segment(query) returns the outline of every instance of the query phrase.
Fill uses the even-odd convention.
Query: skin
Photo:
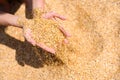
[[[0,11],[0,25],[11,26],[13,26],[18,27],[23,29],[24,25],[21,25],[17,23],[17,22],[20,17],[18,16],[13,15],[8,13],[4,11]],[[23,34],[24,34],[25,39],[34,46],[37,46],[51,53],[55,53],[55,50],[51,48],[48,47],[42,43],[37,43],[33,40],[31,36],[32,34],[30,29],[26,29],[28,30],[24,30]],[[54,12],[48,12],[50,13],[43,14],[42,18],[43,16],[43,18],[57,20],[54,18],[58,18],[62,20],[66,20],[66,18],[65,17],[58,14]],[[32,0],[32,5],[34,7],[32,7],[33,9],[38,8],[41,10],[44,10],[44,4],[45,6],[44,0]],[[4,7],[7,12],[9,8],[9,4],[5,1],[7,0],[0,0],[0,3],[2,3],[6,6]],[[60,25],[59,29],[60,29],[67,38],[68,36],[69,38],[70,34],[64,30],[64,28]],[[30,1],[29,0],[25,0],[25,3],[28,4],[28,7],[32,6],[31,5],[30,6]],[[64,42],[67,43],[68,42],[65,38]]]

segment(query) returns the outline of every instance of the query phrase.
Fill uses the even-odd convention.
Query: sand
[[[63,24],[65,29],[69,31],[72,35],[73,36],[69,38],[69,44],[67,44],[67,48],[64,53],[58,53],[54,55],[47,53],[40,49],[36,49],[40,51],[36,52],[35,53],[36,48],[35,48],[30,44],[25,41],[24,40],[23,36],[22,31],[20,28],[12,27],[10,26],[6,28],[2,27],[0,30],[0,80],[120,80],[120,37],[119,33],[120,33],[119,29],[120,25],[120,1],[118,0],[65,0],[46,0],[47,6],[48,7],[50,12],[52,10],[66,16],[68,20],[64,21],[64,22],[59,20],[59,22]],[[17,12],[15,14],[24,17],[24,5],[23,4]]]

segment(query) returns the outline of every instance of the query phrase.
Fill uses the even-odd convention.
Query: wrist
[[[17,17],[16,15],[13,20],[12,18],[12,22],[11,20],[10,25],[18,27],[22,27],[22,25],[18,23],[19,19],[18,15]]]
[[[29,22],[28,21],[28,19],[19,17],[17,20],[17,26],[23,28],[25,23]]]
[[[8,13],[2,12],[0,12],[0,25],[11,26],[21,27],[22,26],[17,23],[19,17]]]

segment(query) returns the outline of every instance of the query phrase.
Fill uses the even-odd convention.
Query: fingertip
[[[67,37],[71,37],[72,35],[69,33],[67,33]]]
[[[56,52],[54,49],[50,52],[53,54],[57,53]]]
[[[66,20],[67,18],[64,16],[60,15],[56,13],[55,12],[54,17],[56,17],[62,20]]]
[[[64,43],[67,44],[68,44],[68,40],[66,39],[64,39]]]
[[[51,48],[49,48],[45,49],[45,50],[53,54],[57,53],[56,52],[55,50]]]
[[[61,21],[62,20],[66,20],[67,18],[64,16],[60,16]]]
[[[44,14],[43,16],[42,14],[42,18],[48,19],[48,16]]]

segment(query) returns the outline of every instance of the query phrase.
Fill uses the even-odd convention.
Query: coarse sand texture
[[[31,19],[27,22],[21,24],[24,24],[24,28],[30,28],[32,31],[33,36],[32,37],[38,42],[42,42],[46,45],[50,47],[52,47],[56,49],[56,54],[52,54],[43,50],[43,49],[36,47],[33,46],[24,39],[22,29],[20,28],[8,26],[9,27],[1,27],[0,30],[0,80],[120,80],[120,24],[120,0],[45,0],[46,6],[45,12],[54,11],[59,14],[64,16],[68,19],[64,21],[57,19],[57,22],[52,20],[48,19],[41,18],[41,15],[45,13],[38,11],[40,10],[34,10],[33,15],[33,19]],[[58,24],[63,25],[64,29],[70,33],[71,37],[67,38],[68,42],[68,44],[64,44],[62,43],[64,39],[66,39],[65,35],[60,31],[58,27],[59,27]],[[25,6],[23,3],[18,10],[19,11],[16,11],[15,15],[22,17],[22,19],[24,19],[26,15],[25,14]],[[14,8],[16,7],[15,5]]]

